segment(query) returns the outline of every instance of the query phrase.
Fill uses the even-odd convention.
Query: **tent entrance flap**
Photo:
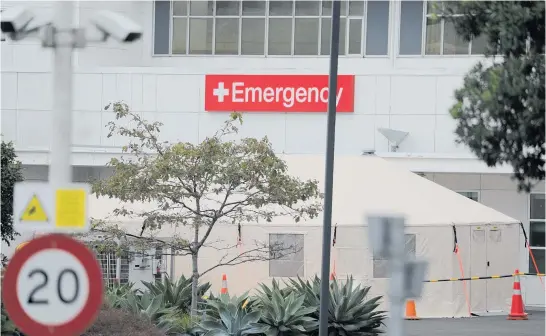
[[[488,277],[503,274],[512,274],[511,267],[518,264],[519,252],[519,246],[515,243],[519,236],[519,226],[515,225],[483,225],[471,227],[471,241],[470,245],[471,263],[470,268],[471,276],[484,276]],[[468,282],[470,285],[470,296],[472,313],[497,312],[505,311],[509,308],[508,303],[511,296],[511,278],[494,278]]]
[[[517,262],[518,252],[507,248],[507,244],[503,244],[503,241],[512,237],[519,237],[519,227],[514,225],[513,226],[505,225],[486,225],[487,270],[487,276],[499,274],[509,274],[513,272],[508,269],[508,265],[512,265]],[[487,299],[487,312],[499,312],[508,310],[507,300],[511,298],[511,288],[513,279],[507,278],[502,278],[498,279],[490,279],[486,280]]]

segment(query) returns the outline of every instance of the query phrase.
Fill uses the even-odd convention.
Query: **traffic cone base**
[[[406,314],[405,319],[408,320],[419,320],[419,318],[417,317],[415,301],[413,300],[408,300],[406,303]]]
[[[522,314],[524,315],[518,316],[510,314],[507,318],[507,320],[528,320],[528,314],[526,313]]]
[[[528,320],[528,314],[524,312],[524,306],[522,297],[521,292],[520,280],[519,275],[519,270],[515,270],[515,278],[513,286],[513,293],[512,297],[511,310],[507,318],[509,320]]]

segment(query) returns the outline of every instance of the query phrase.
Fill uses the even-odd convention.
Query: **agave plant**
[[[207,306],[206,314],[199,325],[199,332],[204,333],[204,336],[233,336],[254,335],[263,333],[265,328],[257,323],[260,318],[261,314],[259,310],[250,311],[242,307],[247,298],[246,294],[239,297],[236,296],[230,297],[228,293],[213,300],[208,300],[206,304]]]
[[[263,327],[265,334],[269,336],[300,336],[315,330],[318,328],[318,324],[317,319],[309,315],[317,311],[316,306],[308,307],[304,306],[305,295],[297,295],[293,292],[286,296],[278,286],[274,284],[272,288],[262,285],[262,291],[258,301],[258,306],[262,313],[259,325]]]
[[[166,335],[187,336],[195,336],[199,335],[197,327],[197,319],[193,318],[188,314],[180,314],[179,312],[175,311],[166,314],[159,318],[157,323],[157,327],[163,331]]]
[[[376,297],[366,301],[366,297],[371,287],[362,287],[360,284],[355,287],[353,278],[351,277],[346,280],[345,284],[340,285],[337,278],[330,283],[329,325],[328,328],[330,335],[349,336],[365,335],[372,336],[382,334],[381,327],[385,318],[384,311],[377,311],[381,297]],[[314,306],[318,309],[310,315],[318,319],[318,311],[320,296],[320,280],[316,275],[312,282],[300,280],[290,280],[293,290],[300,293],[305,296],[304,303],[305,306]]]
[[[105,300],[111,307],[116,308],[120,308],[122,303],[126,298],[130,294],[139,294],[141,290],[133,289],[134,283],[130,282],[125,284],[115,284],[111,286],[106,287],[105,292]]]
[[[169,277],[165,277],[161,282],[143,282],[143,285],[147,288],[149,292],[155,295],[162,295],[164,299],[164,303],[167,308],[174,307],[180,311],[186,313],[190,311],[191,303],[191,291],[192,279],[181,276],[176,282],[172,281]],[[207,282],[207,283],[199,285],[198,290],[198,297],[202,297],[210,288],[211,284]]]
[[[290,291],[300,295],[304,295],[304,305],[308,307],[316,307],[315,315],[318,319],[318,308],[320,304],[320,280],[316,275],[312,282],[305,281],[298,277],[297,281],[291,278],[287,284],[287,288],[290,288]]]
[[[379,305],[380,296],[364,301],[371,287],[363,287],[359,284],[353,288],[353,279],[351,276],[344,284],[340,286],[337,281],[333,281],[330,286],[329,331],[341,336],[362,335],[377,335],[383,332],[380,329],[385,318],[384,311],[378,311],[376,310]]]
[[[162,295],[156,295],[146,292],[140,296],[133,293],[128,294],[124,300],[120,303],[121,308],[134,314],[142,318],[145,318],[149,320],[153,323],[158,323],[161,317],[175,312],[175,308],[165,308],[164,299]]]
[[[248,292],[244,292],[241,296],[231,296],[228,294],[223,294],[216,296],[211,295],[205,303],[203,311],[204,315],[217,319],[220,319],[220,315],[219,312],[221,307],[225,307],[233,305],[239,310],[247,312],[253,309],[248,305],[248,301],[252,299],[248,296]]]

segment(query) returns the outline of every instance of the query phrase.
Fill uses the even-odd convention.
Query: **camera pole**
[[[54,18],[53,35],[53,94],[52,129],[50,153],[50,159],[49,182],[57,189],[60,185],[72,183],[71,149],[72,139],[72,105],[73,95],[72,91],[73,83],[73,66],[72,62],[74,38],[73,29],[74,5],[73,1],[57,1],[54,6],[55,10]]]

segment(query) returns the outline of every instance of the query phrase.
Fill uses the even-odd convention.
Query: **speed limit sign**
[[[14,255],[7,268],[2,287],[2,298],[9,317],[22,332],[30,336],[49,335],[80,336],[90,325],[94,321],[102,303],[103,291],[101,269],[93,253],[84,245],[76,240],[64,235],[54,234],[34,239]]]

